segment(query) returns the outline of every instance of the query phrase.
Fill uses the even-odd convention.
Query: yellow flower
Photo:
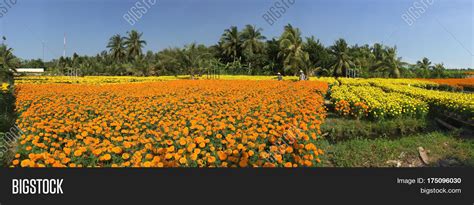
[[[124,153],[123,155],[122,153],[122,159],[127,160],[131,157],[130,156],[128,153]]]
[[[26,167],[30,165],[30,160],[28,159],[24,159],[26,160],[22,160],[21,163],[21,167]]]
[[[118,154],[122,153],[122,149],[119,147],[115,147],[111,150],[116,154]]]
[[[145,168],[151,167],[151,162],[149,161],[147,161],[143,163],[143,167],[147,167]]]
[[[9,84],[7,83],[2,83],[1,90],[5,92],[8,91],[9,87]]]
[[[110,154],[106,154],[104,155],[99,159],[102,161],[107,161],[111,159],[111,155]]]
[[[210,163],[214,163],[216,160],[216,158],[212,156],[208,157],[208,160],[206,160]]]
[[[180,158],[179,161],[181,164],[186,164],[187,161],[186,158],[182,157],[184,158]]]
[[[75,150],[74,152],[74,156],[77,157],[81,156],[82,155],[82,151],[80,150]]]

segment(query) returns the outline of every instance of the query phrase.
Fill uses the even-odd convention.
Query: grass
[[[474,167],[474,139],[458,139],[452,133],[434,132],[425,134],[416,134],[396,139],[379,138],[375,139],[354,139],[332,144],[327,140],[322,140],[321,145],[326,150],[324,166],[332,167],[392,167],[397,166],[398,161],[402,167],[439,166],[465,166]],[[427,166],[423,164],[419,156],[418,147],[422,147],[427,150],[430,162]]]
[[[434,129],[432,127],[432,123],[426,119],[404,118],[390,119],[392,120],[374,121],[349,119],[331,115],[331,112],[329,116],[321,126],[322,133],[328,133],[326,138],[332,142],[338,142],[353,139],[364,139],[387,138],[399,138],[410,134],[421,133]]]

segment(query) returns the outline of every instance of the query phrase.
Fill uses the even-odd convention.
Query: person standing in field
[[[277,73],[278,77],[277,76],[278,81],[282,81],[283,80],[282,77],[281,73],[279,72]]]
[[[300,71],[299,80],[302,81],[306,80],[306,77],[303,71],[301,69]]]

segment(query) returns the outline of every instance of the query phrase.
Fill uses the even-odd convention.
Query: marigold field
[[[8,162],[11,167],[312,167],[325,166],[329,155],[333,157],[338,155],[329,149],[325,155],[325,134],[320,129],[328,114],[338,119],[373,124],[393,120],[415,119],[421,121],[434,116],[448,116],[474,125],[474,94],[467,92],[444,91],[436,82],[412,79],[387,79],[313,78],[309,81],[297,82],[295,77],[288,77],[279,82],[270,76],[224,76],[219,80],[184,80],[179,77],[94,77],[75,78],[39,76],[39,77],[18,77],[16,86],[2,85],[5,89],[15,87],[17,119],[17,125],[23,133],[12,150],[13,155]]]
[[[428,81],[434,82],[438,84],[451,86],[457,88],[465,90],[474,90],[474,78],[466,78],[462,79],[428,79]]]
[[[321,163],[320,156],[324,151],[315,145],[321,133],[320,126],[326,115],[326,109],[323,105],[323,96],[328,88],[327,84],[321,82],[233,81],[195,81],[182,80],[178,81],[95,85],[79,84],[17,84],[17,111],[20,115],[17,124],[25,134],[20,139],[12,166],[17,167],[286,167],[317,166]]]

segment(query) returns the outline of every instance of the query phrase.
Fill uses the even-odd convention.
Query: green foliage
[[[430,123],[425,119],[405,118],[401,118],[374,122],[372,121],[361,120],[340,118],[328,118],[321,126],[322,133],[328,133],[326,138],[332,142],[336,142],[354,139],[356,138],[365,139],[373,139],[381,137],[390,138],[399,138],[406,135],[428,131],[432,129]]]
[[[15,67],[15,63],[18,59],[12,53],[13,49],[9,48],[3,43],[0,47],[0,57],[1,55],[0,64],[0,85],[3,85],[4,83],[8,84],[8,90],[0,90],[0,166],[4,163],[8,148],[5,142],[5,135],[15,124],[16,117],[15,110],[15,97],[13,88],[14,84],[13,72],[16,71]]]
[[[332,67],[333,71],[333,76],[346,76],[347,74],[347,70],[354,66],[354,62],[353,64],[351,57],[349,55],[349,49],[347,44],[345,40],[344,39],[340,39],[335,42],[333,46],[330,47],[330,52],[335,58],[333,63],[331,67]]]
[[[215,45],[207,46],[196,43],[192,43],[181,47],[167,48],[157,52],[149,51],[144,53],[143,49],[147,42],[142,39],[143,34],[135,30],[130,31],[124,36],[117,34],[110,37],[106,47],[108,51],[103,51],[95,56],[83,56],[76,54],[71,57],[61,57],[44,63],[40,59],[20,61],[11,54],[11,50],[4,46],[0,47],[0,62],[12,69],[16,67],[41,67],[46,68],[48,74],[59,75],[68,75],[69,70],[79,70],[80,75],[133,75],[137,76],[162,75],[201,75],[217,69],[220,74],[241,75],[275,75],[279,73],[288,76],[296,75],[302,69],[307,76],[346,76],[355,72],[357,77],[432,78],[444,78],[448,77],[459,78],[467,77],[466,70],[451,70],[445,69],[443,64],[434,64],[427,58],[423,58],[415,64],[406,63],[398,56],[396,47],[389,47],[379,43],[371,45],[350,45],[343,39],[336,40],[333,45],[323,45],[320,40],[312,36],[308,38],[302,37],[302,31],[288,23],[279,37],[268,40],[263,34],[263,29],[248,24],[241,30],[235,26],[225,29],[220,39]],[[195,45],[197,49],[189,48]]]
[[[290,74],[297,75],[298,71],[303,69],[306,65],[305,61],[309,60],[308,52],[307,54],[303,48],[303,41],[301,36],[301,32],[298,28],[294,28],[290,23],[284,29],[284,31],[279,40],[280,44],[280,48],[279,57],[283,60],[284,70],[285,74]]]
[[[345,167],[392,167],[397,165],[389,161],[399,161],[402,166],[425,166],[419,159],[418,147],[422,147],[426,150],[429,150],[430,166],[439,166],[444,161],[448,160],[457,162],[451,166],[465,166],[474,167],[474,140],[470,139],[458,139],[449,133],[431,132],[433,133],[411,135],[396,139],[379,138],[375,139],[354,139],[347,141],[332,144],[322,141],[320,146],[326,151],[325,158],[326,166]]]

